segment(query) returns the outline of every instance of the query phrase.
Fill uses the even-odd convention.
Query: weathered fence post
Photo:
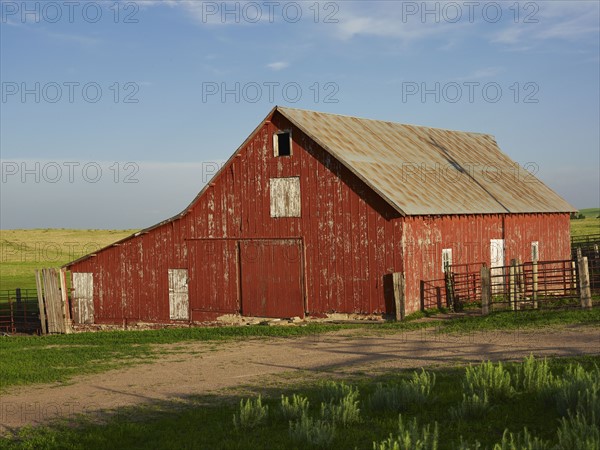
[[[581,307],[589,309],[592,307],[591,293],[589,273],[588,266],[588,257],[581,257],[579,251],[578,253],[579,284],[580,290]]]
[[[399,321],[404,319],[405,315],[405,301],[404,290],[405,292],[404,274],[400,272],[394,272],[392,275],[394,296],[396,313],[396,320]]]
[[[516,260],[512,259],[510,263],[509,274],[509,304],[512,309],[516,311],[516,285],[515,281],[516,267]]]
[[[66,279],[66,269],[62,268],[59,271],[59,288],[61,296],[61,300],[63,308],[64,320],[64,330],[67,334],[71,333],[71,321],[69,304],[68,297]]]
[[[450,311],[455,311],[455,301],[454,282],[451,270],[448,265],[445,274],[445,289],[447,306],[452,310]]]
[[[517,259],[517,306],[519,310],[522,306],[522,303],[524,299],[524,274],[523,265],[521,259]]]
[[[424,280],[420,280],[420,301],[421,311],[424,311],[425,309],[425,282]]]
[[[47,334],[46,321],[46,317],[43,297],[42,284],[40,271],[36,270],[35,272],[37,293],[39,309],[40,319],[42,331],[42,334]]]
[[[482,315],[489,315],[489,310],[491,298],[491,272],[484,263],[481,268],[481,289],[482,311]]]
[[[536,259],[532,261],[532,296],[534,310],[538,308],[537,296],[538,294],[538,263],[537,259]]]
[[[441,289],[438,285],[435,289],[436,289],[436,294],[437,306],[438,310],[440,310],[441,312],[442,306],[442,302]]]

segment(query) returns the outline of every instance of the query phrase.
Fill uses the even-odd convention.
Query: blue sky
[[[2,0],[0,56],[2,89],[0,144],[2,165],[0,228],[143,228],[178,213],[194,198],[216,166],[233,152],[275,104],[421,125],[493,134],[503,150],[516,161],[535,170],[538,177],[578,208],[600,205],[599,2],[505,2],[228,2],[166,1],[27,2]]]

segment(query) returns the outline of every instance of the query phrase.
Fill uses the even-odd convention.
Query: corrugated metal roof
[[[518,165],[500,150],[493,135],[447,130],[280,107],[276,107],[278,111],[366,183],[402,214],[409,215],[570,212],[577,210],[534,176]]]

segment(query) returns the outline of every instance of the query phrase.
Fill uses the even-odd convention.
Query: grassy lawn
[[[17,336],[1,338],[0,355],[0,392],[14,385],[51,382],[66,382],[76,375],[90,373],[97,373],[128,364],[139,363],[152,359],[160,354],[160,344],[168,344],[193,341],[217,341],[243,340],[251,338],[291,337],[312,335],[345,329],[360,328],[364,326],[358,325],[309,324],[301,327],[277,327],[261,326],[176,328],[139,331],[108,331],[96,333],[82,333],[66,335],[32,336]],[[395,330],[411,330],[429,325],[422,323],[410,322],[396,325]]]
[[[116,448],[282,449],[326,448],[339,449],[499,449],[597,449],[600,444],[599,425],[600,356],[558,358],[547,361],[529,358],[522,363],[503,364],[499,363],[423,371],[394,371],[382,376],[342,381],[297,382],[287,386],[251,388],[256,393],[246,398],[236,394],[198,397],[185,404],[174,402],[118,410],[99,419],[81,418],[72,423],[22,429],[16,436],[0,442],[2,448],[29,448],[112,449]],[[583,390],[588,396],[578,395]]]
[[[35,289],[35,269],[47,267],[57,267],[119,240],[135,232],[137,230],[84,230],[62,229],[31,229],[29,230],[0,230],[0,290],[13,290],[18,287],[25,289]]]
[[[414,330],[425,327],[435,327],[438,333],[465,333],[490,330],[538,329],[575,324],[600,325],[600,307],[593,310],[500,312],[484,317],[464,317],[442,322],[434,321],[426,322],[410,320],[403,322],[365,325],[311,324],[304,326],[276,327],[260,326],[197,328],[177,328],[141,331],[109,331],[98,333],[82,333],[67,335],[1,337],[0,356],[0,392],[14,385],[51,382],[67,382],[79,374],[96,373],[129,364],[139,364],[157,357],[161,350],[160,344],[196,341],[210,341],[214,342],[258,338],[308,336],[346,329],[362,330],[366,333],[392,333]]]

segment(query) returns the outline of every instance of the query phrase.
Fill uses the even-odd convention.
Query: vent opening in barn
[[[446,130],[280,107],[274,108],[184,211],[174,217],[66,265],[72,277],[71,315],[80,323],[119,325],[125,323],[194,324],[231,316],[282,318],[340,317],[398,317],[419,310],[422,281],[443,278],[447,266],[485,263],[493,269],[515,259],[529,262],[533,256],[549,260],[564,260],[570,257],[569,214],[575,209],[529,172],[514,169],[519,166],[502,152],[491,135]]]

